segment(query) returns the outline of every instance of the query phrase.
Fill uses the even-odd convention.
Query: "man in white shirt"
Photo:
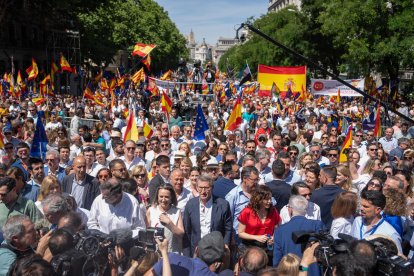
[[[182,214],[183,213],[187,203],[193,196],[192,192],[186,188],[183,187],[184,183],[184,179],[182,171],[179,169],[175,169],[171,172],[170,179],[170,183],[172,186],[176,194],[177,200],[177,208],[181,209]]]
[[[55,129],[63,127],[61,123],[57,121],[56,113],[52,112],[50,116],[50,121],[46,124],[45,129],[46,131],[50,131]]]
[[[104,233],[109,234],[113,229],[127,228],[131,229],[134,237],[138,236],[138,231],[146,228],[145,216],[142,212],[137,199],[131,195],[122,191],[122,186],[116,179],[111,179],[100,185],[101,194],[97,196],[92,205],[88,222],[88,229],[96,229]]]
[[[171,127],[171,139],[170,137],[171,149],[173,151],[177,151],[179,146],[183,141],[184,143],[184,139],[180,137],[180,127],[176,125],[175,125]]]
[[[145,166],[145,162],[141,159],[140,158],[135,156],[135,152],[136,146],[135,142],[133,140],[129,140],[125,142],[124,151],[124,156],[121,157],[120,160],[124,161],[125,164],[128,171],[130,172],[135,166],[140,165]]]
[[[312,144],[310,147],[310,152],[313,153],[313,161],[317,163],[322,167],[325,166],[330,165],[330,163],[329,159],[321,155],[321,146],[318,144]]]
[[[386,198],[381,192],[373,190],[366,190],[361,193],[361,216],[356,217],[352,225],[351,234],[354,238],[359,239],[364,239],[372,235],[377,234],[384,235],[390,237],[395,243],[400,253],[402,253],[401,238],[397,231],[382,217],[382,212],[386,204]]]
[[[378,142],[381,143],[384,150],[387,154],[392,150],[398,147],[398,141],[397,139],[393,137],[394,132],[393,128],[387,128],[385,132],[385,136],[380,138]]]
[[[327,133],[328,129],[328,127],[326,123],[322,123],[320,126],[319,131],[314,132],[313,139],[316,139],[321,140],[322,135],[326,133]]]

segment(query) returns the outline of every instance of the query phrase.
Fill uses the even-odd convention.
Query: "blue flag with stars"
[[[46,155],[47,148],[46,147],[48,143],[48,141],[46,133],[42,122],[42,117],[45,115],[40,112],[38,114],[38,118],[36,124],[35,135],[34,133],[33,141],[31,147],[30,156],[44,160]]]
[[[205,131],[209,130],[209,128],[203,112],[200,104],[198,104],[197,108],[196,125],[195,123],[194,139],[197,140],[204,140],[205,138]]]

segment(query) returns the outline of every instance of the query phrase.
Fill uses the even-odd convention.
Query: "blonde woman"
[[[150,204],[150,201],[148,189],[148,182],[149,184],[148,178],[148,174],[144,166],[140,165],[138,165],[133,168],[131,172],[131,176],[135,181],[137,184],[137,194],[136,194],[144,205],[147,206]]]
[[[184,179],[184,186],[185,188],[189,188],[191,186],[190,175],[191,169],[193,166],[192,162],[189,157],[184,157],[186,158],[181,159],[180,166],[179,164],[179,169],[182,171]]]
[[[337,166],[337,175],[336,182],[334,182],[344,190],[348,191],[357,192],[356,189],[352,188],[352,178],[351,173],[349,169],[346,165],[341,165]]]
[[[283,257],[279,263],[278,267],[277,265],[277,270],[280,276],[281,275],[298,276],[299,274],[299,267],[301,259],[296,255],[292,253],[289,253]]]
[[[61,192],[60,184],[58,180],[55,176],[46,176],[41,183],[40,192],[36,202],[35,203],[36,206],[41,212],[43,215],[43,209],[41,206],[42,201],[50,194],[60,194]]]

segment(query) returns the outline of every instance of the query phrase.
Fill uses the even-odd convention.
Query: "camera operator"
[[[169,253],[168,255],[171,267],[172,275],[204,275],[208,276],[209,275],[213,276],[219,271],[223,263],[225,249],[223,237],[219,231],[215,231],[208,234],[201,239],[195,252],[195,257],[191,258],[173,253]],[[163,271],[163,263],[159,261],[146,275],[154,275],[161,276]]]
[[[212,89],[215,81],[216,68],[213,66],[212,65],[210,61],[209,61],[206,66],[206,68],[204,74],[204,78],[208,84],[209,89],[209,93],[212,93]]]
[[[384,195],[380,192],[371,190],[371,191],[366,190],[361,193],[361,216],[356,218],[355,219],[352,225],[351,234],[354,238],[359,239],[364,239],[374,234],[381,234],[389,237],[393,239],[397,246],[400,253],[402,252],[401,241],[401,237],[396,231],[382,216],[382,212],[386,204],[386,199]]]
[[[177,75],[177,78],[180,83],[179,86],[179,91],[177,92],[181,93],[183,86],[185,91],[187,88],[187,83],[186,85],[187,80],[188,70],[186,61],[182,58],[180,58],[176,75]]]
[[[203,73],[200,60],[197,60],[194,65],[194,67],[191,74],[193,83],[194,85],[194,93],[201,93],[202,91],[202,79]]]

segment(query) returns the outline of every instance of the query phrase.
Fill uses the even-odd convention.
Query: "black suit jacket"
[[[99,183],[98,179],[95,178],[87,174],[82,184],[86,187],[85,188],[83,195],[83,202],[82,206],[77,206],[83,208],[90,210],[92,204],[95,198],[100,194]],[[62,191],[62,192],[72,194],[72,187],[75,175],[76,174],[71,174],[69,175],[64,177],[64,178],[61,185]]]
[[[183,251],[184,255],[192,257],[196,246],[201,239],[200,216],[200,202],[199,197],[188,200],[184,213],[184,219],[183,217],[185,231],[183,247]],[[232,222],[231,213],[229,204],[226,200],[219,198],[213,198],[210,231],[219,231],[223,236],[225,244],[229,245],[231,240]]]
[[[279,213],[282,208],[289,203],[289,199],[291,194],[291,186],[284,181],[282,180],[273,180],[265,184],[271,189],[273,198],[276,200],[276,208]]]
[[[156,192],[158,188],[159,187],[164,184],[166,184],[163,179],[159,174],[158,174],[154,176],[149,183],[148,188],[149,188],[149,192],[150,202],[152,205],[155,198]]]

